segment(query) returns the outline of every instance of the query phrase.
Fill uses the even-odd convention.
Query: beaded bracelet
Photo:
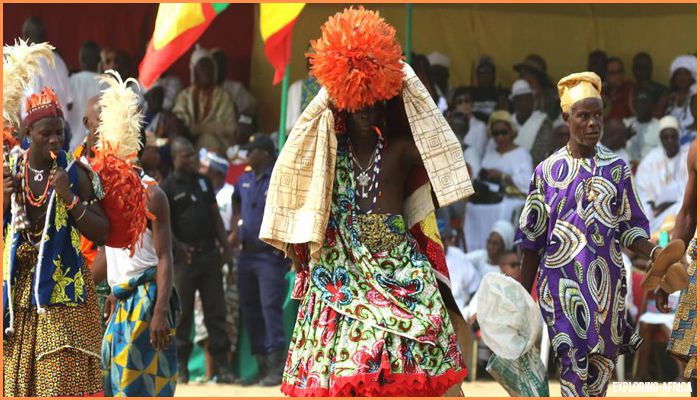
[[[94,199],[83,201],[81,204],[85,206],[89,206],[97,203],[100,200],[97,198],[92,198]]]
[[[76,195],[74,195],[72,202],[68,205],[66,206],[66,210],[69,211],[70,211],[77,205],[80,200],[78,196]]]

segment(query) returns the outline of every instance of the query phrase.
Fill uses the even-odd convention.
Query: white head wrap
[[[434,66],[435,65],[437,65],[445,67],[445,68],[449,68],[450,64],[450,60],[448,56],[444,54],[437,52],[433,52],[427,57],[430,64]]]
[[[214,69],[214,80],[217,76],[217,64],[212,56],[213,52],[200,46],[199,44],[196,44],[195,49],[192,53],[190,60],[191,84],[194,84],[194,70],[197,63],[201,60],[206,58],[210,59],[213,65]]]
[[[671,79],[676,71],[680,69],[687,69],[691,74],[694,80],[697,80],[697,57],[690,55],[683,55],[676,57],[672,63],[670,69],[670,73]]]
[[[505,220],[498,220],[492,227],[489,234],[493,233],[497,233],[503,239],[505,246],[505,250],[511,250],[514,244],[515,232],[513,225],[509,222]]]

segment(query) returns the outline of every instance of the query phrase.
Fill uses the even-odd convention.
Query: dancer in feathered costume
[[[3,204],[3,314],[4,322],[3,343],[3,395],[28,397],[100,395],[103,391],[100,367],[101,333],[96,295],[90,272],[85,266],[79,247],[81,234],[101,244],[108,240],[109,222],[100,206],[94,202],[95,192],[86,169],[77,164],[63,151],[64,127],[63,112],[52,88],[45,88],[27,100],[23,132],[32,141],[26,153],[16,146],[7,158],[3,176],[4,199]],[[52,61],[51,46],[45,43],[28,46],[21,42],[3,48],[4,59],[3,84],[4,128],[18,129],[21,94],[35,74],[40,56]]]
[[[145,175],[137,166],[142,115],[137,106],[138,95],[116,76],[104,75],[103,80],[109,87],[102,92],[100,100],[100,121],[97,131],[99,138],[95,156],[91,162],[107,187],[102,204],[106,211],[127,212],[145,223],[140,202],[141,192],[132,188],[135,167],[139,171],[137,181],[146,191],[149,209],[157,216],[139,236],[139,242],[130,249],[123,248],[122,243],[131,242],[130,232],[138,232],[142,226],[137,224],[116,230],[121,236],[111,235],[93,265],[95,283],[107,279],[117,305],[107,325],[102,348],[102,364],[106,396],[173,396],[178,374],[176,344],[174,340],[176,314],[179,310],[179,299],[172,289],[173,275],[172,243],[168,202],[166,195],[150,176]],[[113,200],[128,202],[126,198],[135,196],[128,207],[112,206]],[[130,190],[126,194],[120,190]]]
[[[358,8],[334,15],[322,28],[322,37],[312,44],[311,71],[323,87],[295,125],[272,173],[260,238],[288,254],[299,268],[293,295],[302,301],[284,372],[282,391],[291,396],[439,396],[463,380],[466,370],[447,308],[449,280],[436,224],[432,194],[443,207],[473,193],[459,142],[412,69],[401,61],[401,49],[396,40],[395,31],[377,13]]]

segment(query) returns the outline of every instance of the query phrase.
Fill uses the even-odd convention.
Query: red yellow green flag
[[[165,71],[192,46],[207,28],[216,16],[228,7],[228,3],[161,3],[159,7],[152,38],[148,45],[146,53],[139,67],[139,80],[148,89],[158,78]]]
[[[292,29],[298,17],[306,3],[260,3],[260,28],[262,37],[264,44],[264,51],[269,62],[275,69],[275,74],[273,80],[273,84],[277,84],[283,80],[286,68],[290,60],[292,39]]]

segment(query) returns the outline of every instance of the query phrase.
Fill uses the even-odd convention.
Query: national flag
[[[289,63],[291,55],[292,33],[292,29],[298,17],[306,3],[260,3],[260,28],[262,37],[264,44],[264,51],[269,62],[275,69],[275,74],[273,80],[273,85],[277,84],[283,80],[286,68]]]
[[[147,89],[180,57],[192,46],[207,28],[216,16],[228,7],[229,3],[163,3],[159,6],[152,38],[149,44],[145,55],[139,67],[139,80]]]

